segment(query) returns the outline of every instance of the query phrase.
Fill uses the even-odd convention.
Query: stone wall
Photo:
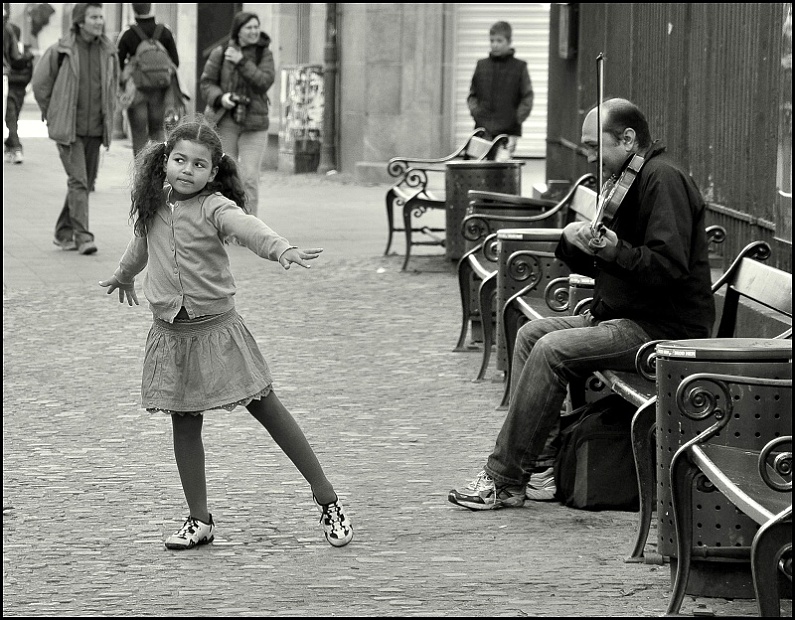
[[[342,171],[354,173],[361,180],[386,181],[385,162],[393,156],[410,154],[420,157],[440,157],[439,147],[448,141],[445,108],[445,88],[444,53],[446,22],[445,4],[381,3],[375,4],[343,4],[341,13],[339,38],[340,46],[340,108],[338,112],[340,140],[338,168]]]

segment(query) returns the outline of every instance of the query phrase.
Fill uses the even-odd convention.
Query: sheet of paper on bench
[[[572,220],[583,221],[592,221],[596,211],[596,194],[592,189],[580,186],[576,189],[568,207],[576,214],[576,218],[571,218]],[[549,232],[561,229],[515,229],[515,233],[510,229],[501,229],[498,235],[500,239],[522,239],[524,234],[528,231],[533,231],[539,235],[542,231]]]

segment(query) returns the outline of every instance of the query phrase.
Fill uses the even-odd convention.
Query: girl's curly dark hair
[[[220,138],[214,126],[200,113],[181,120],[179,124],[172,128],[165,142],[149,142],[139,153],[136,158],[132,184],[130,217],[134,222],[135,235],[145,236],[150,222],[164,201],[163,189],[166,182],[166,163],[176,143],[181,140],[191,141],[207,147],[211,154],[212,166],[219,168],[215,177],[205,188],[211,191],[220,193],[233,201],[246,212],[246,197],[235,160],[224,154]]]

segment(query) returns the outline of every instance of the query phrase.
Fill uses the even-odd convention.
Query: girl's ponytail
[[[135,165],[131,195],[130,219],[134,221],[134,230],[136,235],[145,237],[149,221],[153,218],[162,201],[163,188],[166,177],[166,164],[170,150],[168,144],[163,142],[149,142],[139,153],[135,159]]]
[[[209,186],[213,191],[217,191],[233,201],[245,211],[248,212],[246,204],[247,198],[241,181],[239,176],[237,164],[233,158],[223,153],[217,165],[218,171],[213,181]]]

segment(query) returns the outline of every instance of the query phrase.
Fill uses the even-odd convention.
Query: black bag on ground
[[[637,511],[639,507],[638,483],[631,442],[631,420],[636,408],[618,395],[612,394],[581,407],[562,419],[559,450],[554,469],[557,492],[556,497],[567,506],[584,509]]]

